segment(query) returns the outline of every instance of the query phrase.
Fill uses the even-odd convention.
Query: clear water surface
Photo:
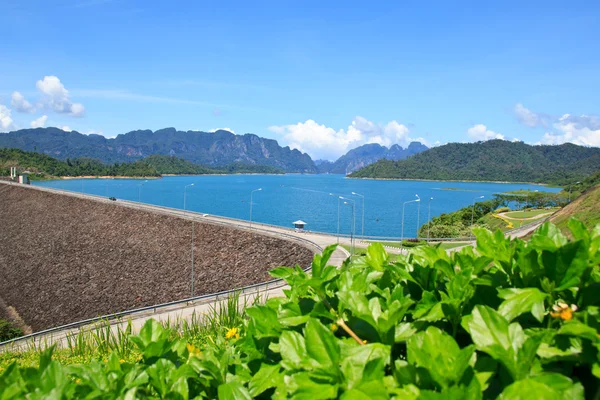
[[[429,203],[431,217],[456,210],[471,204],[475,197],[491,198],[494,193],[523,189],[556,192],[561,189],[528,184],[421,181],[388,181],[348,179],[341,175],[289,175],[280,175],[180,176],[146,180],[132,179],[82,179],[33,182],[37,185],[103,196],[183,209],[184,205],[184,186],[194,183],[186,189],[186,209],[219,216],[250,220],[250,191],[261,188],[253,193],[252,221],[293,228],[293,221],[305,220],[307,230],[332,233],[337,233],[338,219],[338,202],[340,206],[339,222],[341,234],[350,234],[352,218],[352,202],[345,204],[337,198],[341,196],[355,200],[356,230],[357,236],[362,234],[363,199],[350,193],[355,192],[364,195],[364,234],[368,236],[400,237],[402,228],[402,210],[404,202],[416,199],[415,194],[420,196],[421,202],[406,203],[404,217],[404,237],[415,237],[418,222],[422,225],[427,222]],[[455,188],[461,190],[442,190],[445,188]]]

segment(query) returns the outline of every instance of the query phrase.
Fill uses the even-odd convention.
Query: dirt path
[[[546,213],[539,214],[535,216],[527,218],[518,218],[507,216],[506,214],[510,213],[511,211],[508,212],[500,213],[498,215],[505,218],[512,220],[521,221],[530,221],[540,219],[542,219],[555,213],[557,211],[554,211]]]

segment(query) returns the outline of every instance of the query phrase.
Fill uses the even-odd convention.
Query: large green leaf
[[[221,384],[218,388],[218,400],[251,400],[252,398],[247,389],[240,383],[236,381],[232,381],[224,384]]]
[[[341,369],[344,380],[344,389],[349,390],[363,382],[382,379],[385,374],[385,365],[389,362],[391,347],[377,343],[373,343],[362,346],[358,345],[350,347],[342,354]]]
[[[545,399],[554,400],[583,400],[584,396],[583,387],[579,384],[573,384],[572,380],[563,375],[555,373],[546,373],[518,381],[506,387],[499,397],[500,400],[512,400]]]
[[[503,364],[509,371],[514,379],[519,379],[518,362],[518,351],[525,341],[525,336],[520,326],[516,324],[509,325],[508,321],[496,311],[486,306],[477,305],[473,310],[471,315],[463,317],[462,324],[465,329],[470,335],[478,350],[485,352],[495,359]]]
[[[309,365],[309,356],[307,351],[304,337],[300,334],[298,332],[285,330],[281,335],[279,342],[279,349],[282,359],[282,366],[287,369],[295,370],[302,369],[304,366]]]
[[[249,383],[249,394],[254,397],[262,393],[268,389],[272,388],[277,387],[283,383],[283,374],[280,373],[280,369],[281,369],[279,365],[274,365],[262,364],[259,370],[252,378]]]
[[[285,377],[285,384],[288,390],[292,394],[291,398],[298,400],[321,400],[337,398],[338,390],[338,386],[319,382],[311,377],[309,373],[305,372],[297,373],[290,376],[289,375]]]
[[[424,332],[419,332],[407,341],[407,357],[408,361],[416,365],[427,369],[432,378],[443,388],[447,388],[460,381],[467,368],[469,368],[469,361],[475,350],[473,344],[461,350],[455,340],[449,335],[436,327],[431,326]]]
[[[544,315],[544,300],[548,296],[536,288],[529,288],[523,289],[511,288],[509,289],[498,289],[498,296],[504,300],[498,309],[498,312],[509,321],[524,313],[529,312],[539,321],[542,322]]]
[[[306,348],[308,356],[317,363],[322,372],[335,377],[338,373],[338,368],[340,357],[340,350],[338,342],[331,330],[327,328],[317,319],[311,318],[307,323],[304,330]]]
[[[382,244],[380,243],[373,243],[368,247],[365,259],[367,265],[374,269],[378,271],[383,271],[384,267],[387,263],[389,257]]]

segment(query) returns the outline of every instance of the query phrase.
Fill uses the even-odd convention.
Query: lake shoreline
[[[375,178],[357,177],[353,177],[347,176],[344,178],[351,179],[364,180],[387,181],[413,181],[436,182],[447,182],[470,183],[487,183],[510,184],[522,184],[537,185],[547,187],[562,188],[558,186],[553,186],[545,183],[523,182],[499,181],[491,181],[459,180],[447,180],[425,179],[401,178]]]

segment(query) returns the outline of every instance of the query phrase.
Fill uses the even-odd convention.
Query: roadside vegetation
[[[34,397],[73,398],[208,398],[231,399],[269,398],[328,399],[396,398],[409,399],[520,399],[525,398],[570,399],[597,398],[600,394],[600,319],[600,225],[591,232],[578,220],[569,220],[571,242],[550,222],[541,226],[528,242],[507,239],[500,233],[476,228],[477,246],[449,254],[441,248],[421,246],[392,262],[381,244],[372,244],[363,256],[338,268],[327,264],[335,245],[315,256],[310,274],[299,268],[278,267],[270,273],[291,285],[282,298],[272,298],[229,317],[218,316],[199,334],[181,324],[165,326],[150,319],[137,336],[125,330],[113,340],[97,339],[73,340],[67,349],[58,350],[54,359],[53,348],[28,352],[40,359],[34,367],[15,353],[1,355],[0,398]],[[62,360],[64,352],[93,355],[73,364]]]
[[[422,225],[419,229],[418,234],[420,238],[432,238],[436,239],[470,237],[474,227],[484,227],[494,231],[498,229],[505,231],[526,225],[547,217],[568,203],[568,198],[564,191],[557,193],[530,191],[525,190],[495,194],[493,198],[463,208],[451,213],[445,213],[432,218],[430,222]],[[515,208],[518,210],[511,210],[510,206]]]
[[[597,224],[600,223],[600,184],[590,189],[585,190],[582,195],[577,198],[570,204],[552,216],[550,220],[558,226],[563,231],[568,234],[568,222],[570,218],[576,218],[584,222],[590,229]]]
[[[0,342],[6,341],[24,335],[23,331],[10,321],[6,319],[0,318]]]

